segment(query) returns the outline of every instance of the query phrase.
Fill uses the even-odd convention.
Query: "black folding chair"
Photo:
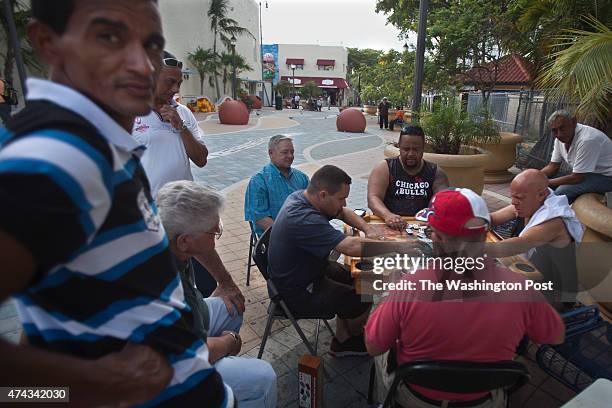
[[[253,250],[257,241],[257,235],[255,231],[255,225],[249,220],[249,224],[251,232],[249,243],[249,253],[247,263],[247,268],[246,275],[247,277],[246,282],[246,286],[250,286],[250,273],[251,267],[256,265],[253,259]]]
[[[514,361],[504,361],[487,363],[481,362],[451,361],[414,361],[403,364],[396,369],[395,376],[384,403],[383,408],[399,406],[395,400],[397,388],[402,382],[444,392],[459,393],[474,393],[490,391],[504,387],[506,393],[510,393],[529,381],[530,376],[528,370],[522,363]]]
[[[273,282],[269,279],[268,268],[268,250],[271,231],[272,227],[269,227],[256,243],[253,255],[253,259],[259,270],[262,274],[267,283],[270,296],[270,304],[268,308],[268,317],[262,340],[258,354],[258,358],[261,358],[274,321],[289,319],[311,355],[317,355],[318,339],[321,319],[325,324],[333,337],[334,333],[327,320],[334,318],[334,314],[322,315],[294,315],[289,309],[286,303],[276,288]],[[297,322],[298,319],[317,319],[315,334],[315,342],[314,347],[307,338]]]

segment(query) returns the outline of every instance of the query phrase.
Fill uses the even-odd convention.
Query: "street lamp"
[[[295,64],[291,64],[292,74],[292,81],[293,93],[295,97],[295,72],[296,66]]]
[[[235,101],[236,98],[236,89],[237,85],[236,80],[236,62],[235,55],[236,39],[234,35],[233,34],[230,40],[230,41],[232,52],[232,63],[233,67],[232,80],[232,96]]]

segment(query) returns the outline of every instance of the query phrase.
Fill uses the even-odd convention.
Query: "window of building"
[[[296,70],[303,70],[304,65],[302,64],[295,64]],[[287,64],[287,68],[290,70],[292,69],[291,64]]]
[[[332,71],[334,70],[334,66],[332,65],[318,65],[318,70],[327,71]]]

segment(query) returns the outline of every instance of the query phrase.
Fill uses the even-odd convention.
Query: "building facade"
[[[280,80],[285,80],[293,84],[297,92],[307,82],[312,81],[316,83],[325,97],[329,96],[333,105],[345,104],[347,84],[346,80],[348,60],[348,50],[341,46],[327,46],[300,44],[278,44],[278,76]]]
[[[165,48],[179,59],[184,62],[184,80],[181,89],[181,97],[185,100],[190,100],[201,95],[206,96],[212,101],[217,101],[217,95],[214,87],[210,86],[208,75],[204,80],[204,90],[200,93],[200,78],[197,72],[189,62],[188,55],[200,47],[204,49],[213,49],[214,40],[210,26],[210,20],[207,15],[212,0],[159,0],[159,4],[166,43]],[[259,5],[255,0],[229,0],[227,17],[237,20],[239,26],[246,28],[252,35],[243,35],[237,37],[235,53],[242,56],[251,67],[251,71],[241,72],[237,75],[244,89],[248,90],[250,94],[260,94],[261,90],[262,68],[260,52],[260,25],[259,18],[260,14]],[[222,68],[218,78],[221,96],[232,96],[232,70],[229,66],[226,70],[225,82]],[[231,53],[217,38],[217,52]]]

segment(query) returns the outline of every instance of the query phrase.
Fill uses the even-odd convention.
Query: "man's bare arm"
[[[373,212],[377,216],[383,219],[388,226],[400,230],[405,227],[405,221],[398,215],[391,212],[383,202],[389,182],[389,171],[386,161],[382,161],[374,167],[369,176],[367,190],[368,206]]]
[[[549,180],[549,187],[557,187],[562,185],[566,185],[577,184],[584,180],[584,174],[578,173],[572,173],[572,174],[556,178]]]
[[[560,238],[565,230],[565,226],[560,218],[556,218],[533,227],[526,231],[522,236],[511,238],[495,243],[490,242],[486,243],[485,251],[488,256],[498,258],[511,256],[524,253],[533,248],[549,243],[551,243]]]
[[[76,406],[118,405],[122,403],[132,405],[152,399],[168,384],[172,376],[172,369],[163,357],[149,347],[140,345],[130,345],[120,353],[113,353],[97,360],[87,360],[42,350],[30,346],[14,345],[0,339],[0,358],[3,368],[0,372],[0,384],[20,386],[69,386],[71,403]],[[11,295],[24,289],[33,278],[36,268],[35,258],[28,249],[5,232],[0,231],[0,263],[4,269],[5,273],[0,274],[0,302],[5,301]]]
[[[553,177],[558,171],[560,167],[560,163],[550,162],[545,167],[541,169],[542,172],[546,174],[547,177]]]
[[[232,277],[225,267],[216,250],[214,248],[196,257],[197,261],[201,263],[215,279],[218,285],[210,297],[222,297],[229,314],[233,316],[234,312],[234,304],[239,313],[243,313],[245,309],[245,298],[235,283]]]
[[[185,129],[180,132],[180,135],[186,150],[186,152],[190,160],[199,167],[204,167],[207,162],[208,151],[207,147],[198,141],[194,136],[189,129]]]
[[[265,231],[266,230],[271,226],[273,225],[274,220],[270,217],[269,216],[257,220],[256,223],[257,225]]]
[[[509,205],[505,207],[490,214],[491,220],[491,225],[496,226],[502,224],[511,220],[516,219],[517,215],[514,205]]]

